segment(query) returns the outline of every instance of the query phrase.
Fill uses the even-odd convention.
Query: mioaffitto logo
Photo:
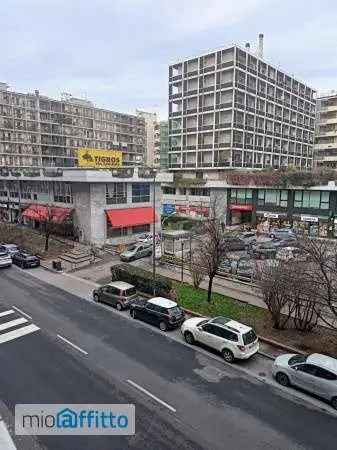
[[[17,404],[15,407],[15,433],[18,435],[39,435],[56,434],[79,435],[85,434],[98,435],[105,434],[114,435],[131,435],[135,434],[135,406],[132,404],[32,404]]]

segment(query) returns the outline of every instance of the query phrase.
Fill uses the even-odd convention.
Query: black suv
[[[151,324],[158,326],[163,331],[179,327],[185,319],[184,311],[174,302],[168,299],[161,297],[156,297],[149,300],[145,300],[136,304],[130,304],[130,315],[135,319],[139,319]]]
[[[36,256],[32,255],[27,252],[23,251],[21,251],[11,256],[13,257],[12,258],[12,263],[24,269],[27,268],[37,267],[40,266],[40,259]]]

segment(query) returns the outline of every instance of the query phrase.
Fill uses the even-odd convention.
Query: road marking
[[[20,309],[17,307],[13,305],[12,307],[21,314],[30,319],[32,319],[32,317],[24,312]]]
[[[0,335],[0,344],[3,343],[16,339],[34,332],[39,330],[40,328],[33,324],[29,325],[21,328],[20,329],[5,333]]]
[[[1,450],[16,450],[16,448],[14,444],[10,434],[3,420],[0,420],[0,446]]]
[[[70,341],[58,334],[57,333],[57,337],[71,346],[80,352],[86,355],[88,355],[88,352],[87,352],[76,345],[74,344]]]
[[[6,330],[6,329],[15,327],[15,326],[28,322],[28,320],[24,318],[19,318],[14,320],[0,324],[0,331]]]
[[[14,311],[13,309],[9,310],[8,310],[0,313],[0,317],[3,317],[11,314],[15,312]]]
[[[171,406],[157,397],[152,394],[144,388],[137,384],[131,380],[127,379],[126,381],[134,387],[147,395],[173,412],[176,412],[176,409],[175,409]]]

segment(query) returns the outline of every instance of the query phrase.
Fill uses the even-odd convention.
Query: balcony
[[[224,62],[222,62],[218,64],[217,68],[220,69],[231,67],[234,65],[234,60],[230,61]]]
[[[172,100],[177,98],[181,98],[182,96],[182,92],[178,92],[178,93],[171,94],[169,95],[169,99]]]
[[[215,88],[215,85],[211,86],[209,86],[200,88],[200,93],[211,92],[213,92]]]

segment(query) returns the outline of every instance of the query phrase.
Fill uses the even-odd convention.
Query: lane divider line
[[[88,355],[88,352],[87,352],[70,341],[62,336],[58,334],[57,333],[57,337],[75,349],[85,355]]]
[[[136,383],[129,379],[126,380],[126,381],[135,388],[139,390],[162,405],[164,406],[171,411],[175,413],[176,413],[176,409],[175,409],[171,406],[154,395]]]
[[[0,313],[0,317],[3,317],[14,313],[15,311],[12,309],[5,311]]]
[[[26,313],[22,311],[22,310],[17,307],[13,305],[12,308],[13,308],[18,312],[26,317],[30,319],[32,319],[32,317]]]

